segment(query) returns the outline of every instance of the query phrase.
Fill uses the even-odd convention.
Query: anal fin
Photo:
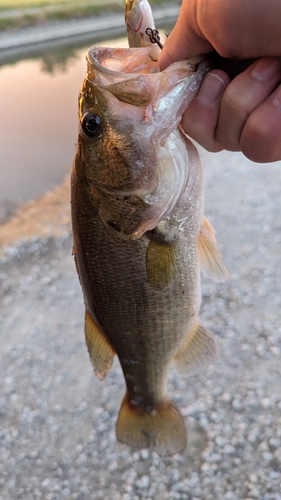
[[[205,276],[214,280],[222,282],[226,280],[227,276],[227,272],[225,267],[223,263],[222,256],[217,246],[216,241],[214,229],[206,217],[204,218],[202,226],[199,237],[198,251],[199,255],[199,262],[200,268],[202,272]]]
[[[111,367],[115,353],[112,347],[109,343],[104,335],[96,325],[90,314],[86,308],[85,317],[85,337],[88,350],[93,367],[98,379],[103,380],[107,374]]]
[[[120,409],[116,426],[116,431],[117,441],[139,449],[146,448],[150,448],[161,456],[170,456],[180,452],[187,446],[187,432],[183,418],[179,411],[173,402],[169,399],[147,408],[137,406],[129,400],[128,393],[124,398]]]
[[[180,348],[174,358],[174,360],[178,373],[185,375],[193,375],[199,372],[201,369],[206,367],[217,359],[217,353],[216,344],[213,337],[204,327],[200,322],[197,322],[195,326],[187,338],[184,344]]]

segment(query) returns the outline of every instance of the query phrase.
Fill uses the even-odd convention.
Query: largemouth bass
[[[196,70],[185,61],[176,63],[160,73],[152,55],[153,47],[142,48],[114,49],[99,47],[90,48],[87,55],[88,71],[79,96],[79,132],[76,154],[71,176],[72,198],[73,251],[85,301],[85,336],[90,357],[98,378],[103,379],[110,370],[115,353],[118,357],[125,377],[127,390],[119,412],[116,427],[116,434],[119,441],[138,448],[150,447],[161,455],[171,455],[184,449],[187,442],[187,433],[183,418],[166,391],[168,371],[173,360],[180,373],[193,374],[213,361],[216,356],[215,341],[199,320],[200,296],[200,268],[209,277],[223,281],[226,274],[211,225],[204,216],[204,204],[202,171],[196,148],[178,128],[183,111],[197,91],[206,70],[206,62],[200,63]]]

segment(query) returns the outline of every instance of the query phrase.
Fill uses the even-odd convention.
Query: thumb
[[[160,54],[159,61],[160,70],[163,70],[174,62],[186,59],[195,56],[211,52],[213,49],[212,45],[202,36],[198,35],[192,25],[196,25],[196,20],[192,18],[192,12],[187,12],[184,7],[186,4],[184,1],[178,19],[174,28],[168,37]]]

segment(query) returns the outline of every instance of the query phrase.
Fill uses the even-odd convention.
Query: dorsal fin
[[[98,379],[103,380],[107,374],[111,367],[115,353],[112,347],[109,343],[104,335],[97,326],[92,318],[91,314],[90,314],[86,308],[85,317],[85,337],[87,346],[91,361]]]
[[[210,222],[206,216],[204,216],[202,225],[205,230],[209,235],[209,236],[214,243],[216,243],[215,231],[213,227]]]
[[[204,217],[202,226],[199,237],[198,249],[199,261],[199,265],[202,272],[205,276],[212,279],[216,281],[225,281],[227,277],[227,272],[222,260],[222,256],[216,244],[215,232],[212,226],[206,217]]]

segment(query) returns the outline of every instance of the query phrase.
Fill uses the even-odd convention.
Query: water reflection
[[[41,70],[52,75],[59,72],[66,72],[70,64],[72,64],[79,58],[79,54],[76,48],[69,49],[68,47],[63,49],[54,51],[46,54],[42,56],[42,61]]]
[[[0,68],[0,149],[1,153],[0,170],[1,181],[0,186],[0,204],[5,200],[16,202],[29,199],[39,195],[62,181],[69,171],[72,163],[77,132],[77,98],[79,89],[86,71],[85,53],[89,45],[78,50],[72,48],[49,52],[37,59],[21,61],[12,65],[7,65]],[[126,39],[122,38],[114,41],[103,41],[99,45],[116,46],[123,47],[128,45]]]

